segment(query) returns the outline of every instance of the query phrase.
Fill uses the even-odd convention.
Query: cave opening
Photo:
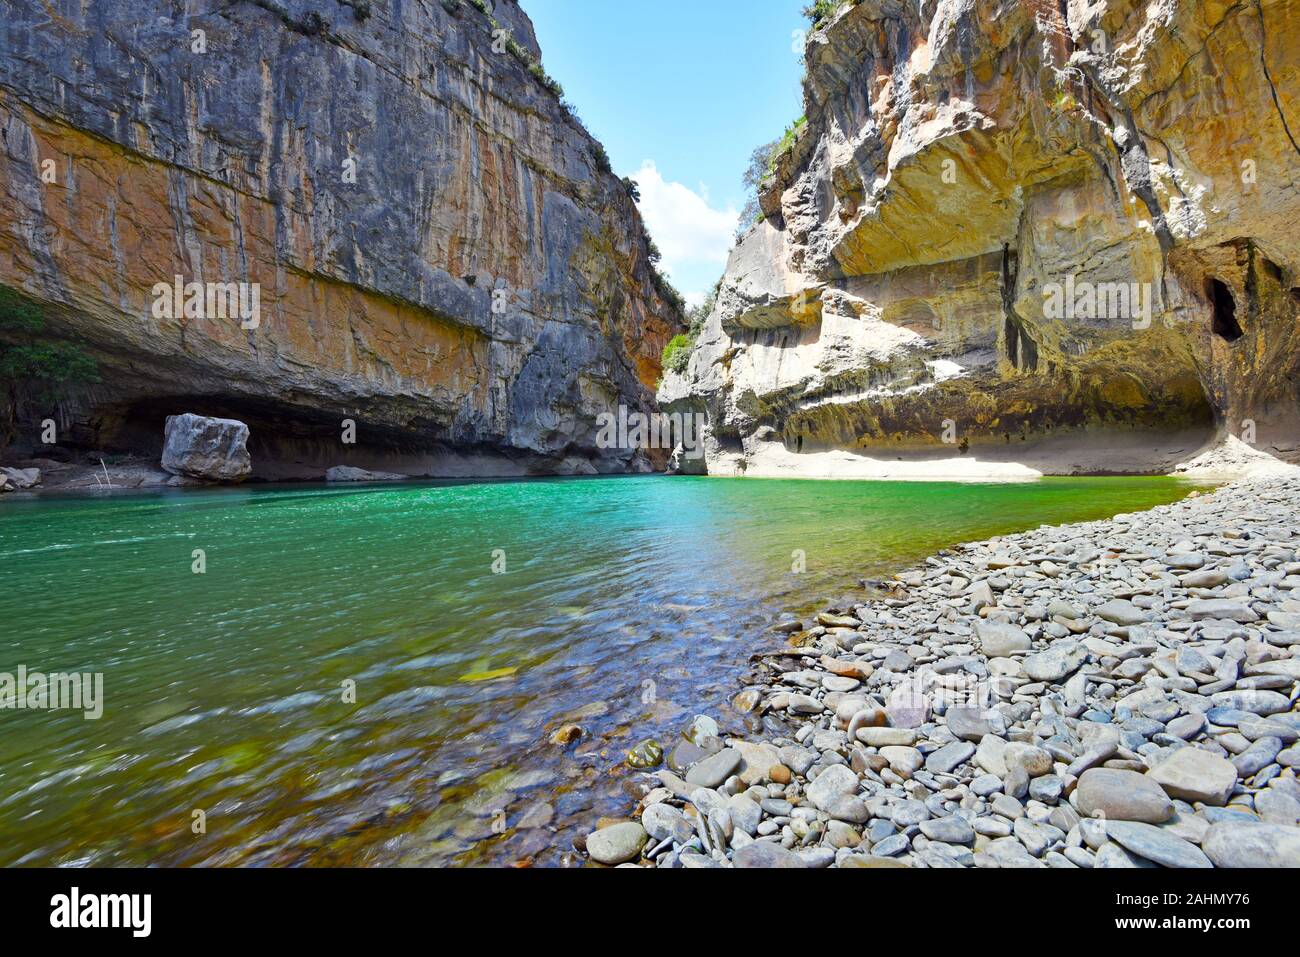
[[[1234,342],[1242,338],[1243,332],[1237,320],[1235,300],[1228,286],[1219,279],[1211,277],[1207,280],[1206,292],[1212,307],[1212,331],[1227,342]]]

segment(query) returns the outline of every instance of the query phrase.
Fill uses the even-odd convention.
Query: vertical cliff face
[[[764,216],[733,252],[718,300],[685,376],[670,376],[660,396],[675,408],[703,410],[710,420],[709,467],[714,471],[889,471],[881,462],[951,459],[1026,464],[1056,472],[1164,470],[1225,431],[1283,458],[1300,452],[1300,338],[1297,333],[1300,195],[1300,4],[1293,1],[1079,0],[863,0],[844,4],[808,38],[805,98],[808,121],[760,196]]]
[[[515,0],[496,0],[491,17],[474,0],[243,0],[182,3],[160,0],[92,4],[0,1],[0,281],[42,305],[53,334],[78,340],[98,359],[103,382],[79,395],[68,412],[80,441],[105,447],[160,442],[165,415],[184,411],[240,417],[252,425],[254,466],[310,474],[339,461],[340,420],[358,423],[351,464],[400,462],[426,472],[611,471],[647,467],[639,453],[597,448],[597,416],[622,404],[636,411],[651,407],[662,347],[681,325],[679,310],[659,293],[639,215],[601,149],[548,86],[531,24]],[[259,322],[159,310],[160,287],[180,275],[184,282],[257,284]]]

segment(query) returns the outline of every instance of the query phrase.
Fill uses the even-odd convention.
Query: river
[[[1194,486],[1163,478],[1048,479],[1020,484],[828,482],[654,476],[358,487],[286,486],[18,498],[0,501],[0,672],[91,672],[103,674],[103,717],[88,721],[80,711],[0,710],[0,865],[325,865],[558,864],[575,835],[632,807],[625,750],[647,736],[668,745],[698,712],[738,729],[741,719],[726,708],[750,653],[778,641],[761,633],[783,610],[806,611],[854,591],[859,578],[898,569],[948,545],[1051,523],[1101,518],[1182,498]],[[567,748],[549,743],[550,733],[567,721],[581,725],[585,737]]]

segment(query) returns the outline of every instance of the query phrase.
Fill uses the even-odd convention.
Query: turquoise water
[[[70,711],[0,711],[0,863],[120,865],[558,863],[573,838],[602,814],[626,814],[630,772],[619,764],[628,746],[649,735],[668,745],[695,713],[711,713],[736,730],[742,719],[725,709],[750,652],[775,643],[760,633],[782,610],[807,610],[854,591],[860,577],[896,570],[950,544],[1050,523],[1098,518],[1178,499],[1194,487],[1171,479],[1050,479],[1028,484],[889,483],[646,477],[356,488],[278,487],[15,499],[0,504],[0,670],[102,672],[105,714],[96,722]],[[568,719],[584,727],[584,739],[563,749],[548,735]],[[554,812],[544,827],[517,827],[522,812],[544,801]],[[194,573],[194,549],[205,552],[206,571]]]

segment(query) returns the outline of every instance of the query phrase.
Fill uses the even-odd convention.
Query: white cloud
[[[638,205],[651,235],[662,254],[661,267],[676,284],[703,285],[712,280],[700,280],[703,275],[717,276],[725,265],[739,217],[736,208],[717,209],[709,206],[707,190],[695,191],[681,183],[664,180],[653,160],[645,160],[640,169],[631,176],[638,186],[641,198]],[[704,290],[691,288],[682,292],[688,303],[697,304],[703,300]]]

